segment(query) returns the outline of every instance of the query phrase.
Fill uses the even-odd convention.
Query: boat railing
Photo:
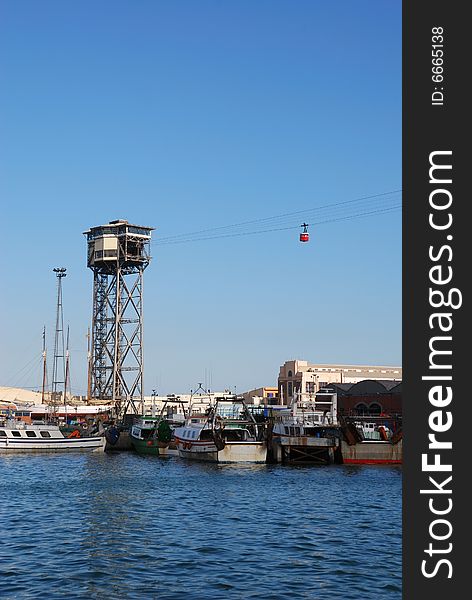
[[[26,429],[26,423],[23,421],[18,420],[11,418],[6,418],[2,424],[3,427],[11,429],[19,429],[23,430]]]

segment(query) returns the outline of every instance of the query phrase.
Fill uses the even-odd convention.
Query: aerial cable
[[[218,239],[245,236],[282,231],[294,230],[300,228],[300,224],[283,227],[252,231],[228,233],[224,233],[217,235],[201,237],[197,237],[192,239],[173,240],[158,242],[158,245],[168,245],[179,244]],[[329,218],[323,220],[304,224],[307,226],[317,226],[335,222],[345,221],[374,215],[377,214],[386,214],[401,209],[401,204],[395,205],[395,206],[362,212],[351,215]]]
[[[37,368],[38,364],[40,364],[42,360],[42,352],[41,354],[37,354],[10,376],[5,383],[8,384],[5,386],[11,388],[19,386],[14,386],[10,385],[14,382],[17,382],[19,378],[24,379],[25,373],[30,374],[33,369]]]
[[[327,209],[333,209],[337,211],[341,210],[344,206],[367,201],[368,205],[373,200],[394,194],[398,194],[402,190],[396,190],[388,192],[359,198],[352,200],[329,204],[314,208],[296,211],[259,219],[241,222],[235,224],[205,229],[198,231],[178,234],[161,238],[155,241],[156,243],[165,242],[176,239],[191,237],[205,233],[210,233],[243,226],[248,225],[280,220],[283,219],[286,221],[288,217],[294,217],[301,214],[306,214],[312,212],[321,212]],[[296,222],[299,221],[297,217]],[[384,199],[384,201],[389,199]]]
[[[209,233],[223,231],[228,229],[242,227],[250,225],[265,223],[269,224],[272,221],[285,220],[289,217],[295,217],[302,214],[315,213],[321,212],[327,209],[339,210],[346,206],[352,205],[358,203],[367,202],[378,199],[383,199],[388,201],[387,196],[391,196],[402,192],[401,189],[391,191],[373,195],[360,197],[355,199],[314,207],[308,209],[295,211],[258,219],[245,221],[234,224],[205,229],[193,232],[182,233],[156,239],[154,244],[160,244],[183,238],[191,238],[194,236],[199,236],[205,233]]]
[[[266,233],[299,229],[300,224],[283,227],[244,232],[226,233],[218,235],[201,237],[196,237],[192,239],[184,239],[180,240],[164,241],[157,245],[168,245],[179,244],[202,241],[225,238],[245,236]],[[380,209],[358,213],[351,215],[333,218],[329,218],[324,220],[305,224],[308,226],[315,226],[336,222],[354,219],[377,214],[382,214],[392,212],[401,209],[401,204],[392,207]]]

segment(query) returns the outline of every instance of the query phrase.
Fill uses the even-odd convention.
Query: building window
[[[304,390],[308,393],[314,393],[315,391],[315,382],[306,382],[306,390]]]
[[[292,382],[288,382],[288,391],[287,393],[290,398],[293,394],[293,386]]]
[[[292,377],[293,375],[292,371],[290,369],[288,372],[288,377]]]
[[[363,403],[360,403],[355,406],[355,409],[359,415],[362,415],[367,414],[368,410],[367,406]]]
[[[382,410],[381,406],[377,403],[371,403],[369,407],[369,413],[372,415],[381,415],[379,414],[383,411]]]

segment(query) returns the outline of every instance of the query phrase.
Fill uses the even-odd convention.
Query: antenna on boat
[[[152,389],[152,412],[151,412],[153,419],[156,415],[155,413],[156,411],[156,407],[155,402],[157,394],[157,391],[154,389]]]
[[[204,382],[199,382],[198,384],[198,388],[192,393],[195,394],[200,390],[204,393],[207,393],[207,390],[202,387],[203,383]]]

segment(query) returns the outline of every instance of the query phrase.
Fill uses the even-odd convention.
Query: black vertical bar
[[[470,518],[467,512],[470,501],[467,490],[471,469],[468,464],[469,408],[466,340],[469,332],[466,261],[470,252],[467,246],[467,215],[470,195],[466,189],[469,150],[465,147],[471,120],[466,104],[469,84],[470,24],[466,16],[467,3],[430,0],[421,2],[409,0],[403,3],[403,195],[404,202],[403,251],[404,288],[403,292],[404,428],[403,563],[404,599],[426,598],[431,600],[471,595],[467,575],[469,551],[467,547]],[[430,435],[435,435],[435,440],[452,444],[452,448],[434,448]],[[429,470],[436,459],[450,471]]]

